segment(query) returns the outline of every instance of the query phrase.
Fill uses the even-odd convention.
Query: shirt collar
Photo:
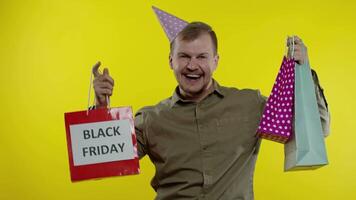
[[[179,93],[179,87],[178,85],[175,89],[171,99],[171,107],[172,107],[178,102],[182,102],[187,103],[191,102],[190,100],[186,100],[181,97]],[[214,89],[212,93],[219,95],[219,96],[224,97],[225,95],[224,91],[223,91],[221,86],[219,85],[217,81],[213,79],[213,87]]]

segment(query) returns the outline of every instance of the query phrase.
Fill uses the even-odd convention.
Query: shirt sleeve
[[[137,143],[138,155],[140,159],[144,157],[147,153],[147,141],[145,135],[145,125],[144,112],[140,111],[138,111],[135,115],[134,123],[135,125],[135,130],[137,141]]]
[[[264,110],[268,97],[265,96],[261,94],[262,93],[258,90],[257,89],[258,99],[258,100],[260,104],[260,113],[262,117],[262,115]]]
[[[257,91],[258,100],[259,104],[260,108],[259,107],[260,111],[260,116],[261,118],[264,111],[265,106],[268,98],[266,96],[262,95],[260,91],[258,89]],[[258,154],[259,152],[262,140],[262,138],[258,137],[258,139],[256,143],[255,148],[254,154]]]
[[[320,85],[318,77],[316,72],[312,69],[312,75],[315,87],[315,90],[318,107],[320,115],[321,122],[323,133],[324,133],[324,137],[327,137],[330,133],[330,113],[328,108],[328,104],[324,94],[324,90],[323,89]]]

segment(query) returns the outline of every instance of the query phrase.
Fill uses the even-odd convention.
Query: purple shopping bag
[[[290,138],[293,132],[293,128],[292,126],[293,122],[294,110],[294,89],[295,77],[294,70],[295,64],[294,59],[291,59],[284,57],[278,74],[270,95],[268,98],[262,117],[257,131],[257,135],[262,138],[282,143],[286,143]]]

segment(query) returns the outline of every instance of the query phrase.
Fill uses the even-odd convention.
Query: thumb
[[[103,73],[106,77],[107,76],[109,75],[109,72],[108,68],[104,68]]]
[[[94,75],[94,77],[96,77],[100,75],[99,71],[98,70],[101,64],[101,63],[99,60],[92,68],[92,72]]]

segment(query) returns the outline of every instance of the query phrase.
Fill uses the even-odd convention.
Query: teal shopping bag
[[[314,169],[328,164],[328,162],[321,122],[316,98],[314,82],[313,81],[310,67],[308,62],[306,62],[302,65],[295,64],[295,100],[294,129],[294,133],[289,142],[285,144],[285,171],[309,169]]]

